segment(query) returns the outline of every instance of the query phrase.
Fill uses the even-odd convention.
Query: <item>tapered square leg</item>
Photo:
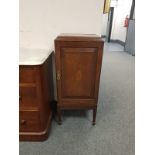
[[[93,118],[92,125],[95,125],[96,123],[96,116],[97,108],[94,108],[93,111]]]
[[[62,123],[61,113],[61,109],[59,107],[57,111],[58,113],[58,124],[61,125]]]

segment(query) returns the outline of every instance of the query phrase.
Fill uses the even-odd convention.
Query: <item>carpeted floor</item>
[[[123,52],[121,47],[120,51],[118,46],[114,44],[107,44],[106,42],[103,60],[101,78],[97,117],[95,126],[91,126],[92,115],[92,111],[65,111],[63,115],[63,123],[60,127],[55,121],[52,122],[52,126],[50,134],[48,140],[41,142],[20,142],[19,148],[20,155],[134,155],[134,108],[135,96],[134,83],[135,67],[134,69],[135,62],[135,58],[127,53]],[[118,51],[114,50],[116,46]]]

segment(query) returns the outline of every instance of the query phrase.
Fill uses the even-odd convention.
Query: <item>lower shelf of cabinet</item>
[[[52,112],[49,116],[49,117],[46,128],[45,129],[45,130],[38,132],[19,132],[19,140],[22,141],[43,141],[47,139],[48,137],[51,124],[52,118]]]

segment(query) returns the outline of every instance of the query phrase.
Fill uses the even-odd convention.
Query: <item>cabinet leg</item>
[[[61,125],[62,124],[61,113],[61,109],[58,108],[58,124]]]
[[[97,108],[94,108],[93,111],[93,120],[92,125],[95,125],[96,123],[96,116]]]

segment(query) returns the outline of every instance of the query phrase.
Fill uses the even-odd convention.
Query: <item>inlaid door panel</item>
[[[69,98],[76,99],[81,98],[79,99],[91,98],[93,99],[94,97],[95,85],[96,73],[97,61],[97,57],[98,51],[97,53],[97,48],[83,48],[73,47],[75,48],[69,47],[64,47],[60,49],[60,54],[61,82],[61,92],[62,98]]]

